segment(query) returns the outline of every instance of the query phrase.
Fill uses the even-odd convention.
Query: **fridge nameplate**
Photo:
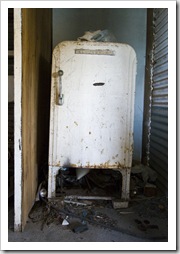
[[[106,55],[113,56],[115,55],[114,51],[107,49],[101,49],[103,50],[97,49],[94,50],[90,49],[75,49],[75,54],[83,54],[98,55]]]

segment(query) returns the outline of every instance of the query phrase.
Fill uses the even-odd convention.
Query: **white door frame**
[[[15,8],[14,11],[14,231],[21,231],[22,227],[22,12],[21,8]]]

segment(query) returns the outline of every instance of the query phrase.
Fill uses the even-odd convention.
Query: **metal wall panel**
[[[168,188],[168,9],[154,9],[153,12],[153,51],[152,74],[152,89],[151,120],[150,141],[149,160],[149,164],[152,168],[156,170],[158,174],[158,184],[166,193]]]

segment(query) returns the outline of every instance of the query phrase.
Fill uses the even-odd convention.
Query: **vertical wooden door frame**
[[[15,131],[14,135],[15,139],[15,183],[14,208],[15,212],[14,223],[14,231],[23,231],[26,224],[29,212],[34,204],[38,185],[38,173],[42,174],[40,171],[44,159],[48,161],[48,145],[47,147],[49,133],[48,129],[49,123],[48,119],[49,109],[51,67],[52,50],[51,46],[52,30],[51,23],[52,17],[50,8],[28,8],[20,9],[14,9],[14,64],[15,94],[14,98],[15,104]],[[46,42],[45,44],[44,37],[46,35]],[[44,128],[42,131],[42,125]]]
[[[14,161],[15,159],[14,168],[15,189],[14,192],[14,229],[16,231],[22,231],[22,220],[21,222],[22,214],[22,12],[20,8],[15,8],[14,11],[14,103],[14,156]]]

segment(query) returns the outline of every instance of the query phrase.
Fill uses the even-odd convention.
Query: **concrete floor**
[[[24,231],[22,232],[14,232],[13,227],[13,200],[12,198],[9,204],[9,226],[8,241],[11,242],[168,242],[168,210],[167,199],[164,197],[146,198],[142,196],[132,199],[129,203],[129,208],[114,210],[110,201],[97,201],[85,206],[77,206],[70,204],[62,205],[62,203],[54,203],[57,209],[68,209],[72,214],[68,218],[69,225],[62,225],[62,221],[65,217],[65,214],[59,214],[52,209],[49,213],[46,205],[42,202],[36,202],[31,212]],[[83,232],[75,232],[73,231],[78,228],[76,226],[81,224],[81,219],[73,217],[76,214],[81,216],[84,216],[87,225],[87,230]],[[92,221],[86,221],[90,217]]]

